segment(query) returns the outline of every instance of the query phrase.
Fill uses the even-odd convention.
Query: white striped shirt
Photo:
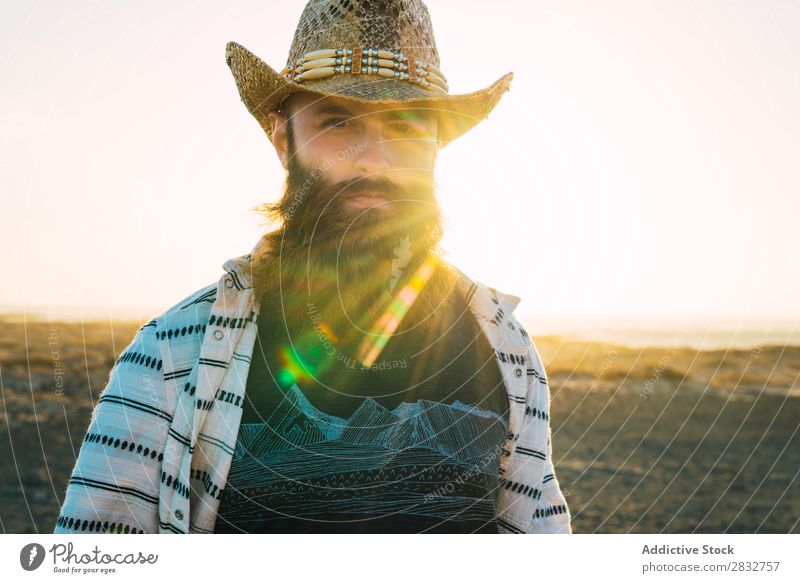
[[[96,406],[68,485],[54,533],[212,533],[231,464],[243,410],[246,382],[257,335],[258,301],[251,284],[250,262],[262,241],[250,253],[224,262],[225,273],[217,282],[202,288],[144,325],[118,358]],[[571,533],[571,516],[554,471],[549,417],[550,397],[546,374],[535,344],[512,313],[521,299],[484,285],[458,270],[458,284],[495,354],[510,404],[509,431],[499,458],[499,486],[496,499],[497,522],[500,533]]]

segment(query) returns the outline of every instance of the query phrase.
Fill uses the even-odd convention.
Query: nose
[[[358,151],[355,165],[357,170],[365,176],[369,176],[387,171],[391,166],[387,151],[383,143],[383,138],[382,134],[378,132],[365,137],[365,139]]]

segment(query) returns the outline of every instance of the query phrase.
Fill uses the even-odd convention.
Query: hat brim
[[[272,142],[272,130],[268,114],[276,109],[288,95],[301,91],[314,93],[322,96],[331,95],[366,103],[407,103],[437,110],[439,120],[438,143],[441,148],[465,133],[489,115],[505,92],[509,89],[513,73],[507,73],[485,88],[467,94],[434,94],[419,85],[406,81],[363,75],[337,75],[308,84],[297,83],[284,77],[247,49],[235,42],[229,42],[226,47],[226,62],[231,70],[242,101]]]

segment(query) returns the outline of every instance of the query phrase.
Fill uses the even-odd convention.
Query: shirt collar
[[[505,316],[511,315],[522,299],[518,296],[502,292],[469,277],[459,269],[455,268],[458,273],[458,283],[462,292],[474,310],[489,320],[494,318],[498,309],[502,309]],[[241,256],[230,258],[223,263],[223,268],[237,283],[240,288],[247,289],[252,287],[251,266],[252,258],[268,249],[268,243],[265,237],[261,237],[249,253]]]

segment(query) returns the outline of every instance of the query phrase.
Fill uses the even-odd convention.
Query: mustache
[[[414,182],[406,186],[401,185],[386,177],[356,177],[332,183],[327,183],[323,181],[306,197],[301,197],[300,203],[301,215],[322,214],[329,220],[335,215],[342,218],[352,215],[352,211],[347,210],[347,199],[360,195],[371,195],[383,197],[392,205],[388,209],[396,212],[402,208],[415,208],[417,213],[424,209],[419,204],[432,203],[435,199],[433,185],[419,182]]]
[[[423,200],[422,188],[418,187],[406,188],[402,187],[386,177],[357,177],[341,181],[331,185],[329,190],[334,192],[336,196],[342,200],[355,196],[363,194],[372,194],[385,197],[389,201],[394,202],[404,200]]]

